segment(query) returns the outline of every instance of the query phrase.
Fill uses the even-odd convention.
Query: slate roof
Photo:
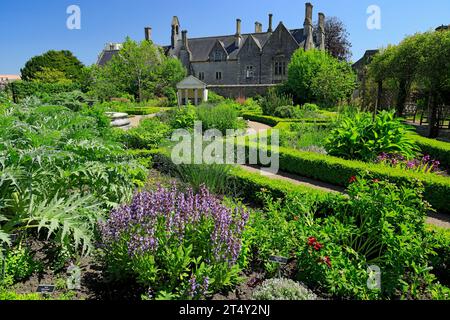
[[[188,38],[188,44],[192,55],[191,58],[191,62],[197,62],[208,61],[210,52],[215,45],[217,41],[220,41],[223,45],[227,52],[230,60],[236,60],[240,49],[235,46],[235,35],[228,35],[226,36],[218,36],[198,38]],[[258,33],[242,34],[242,44],[247,41],[248,37],[253,36],[260,48],[263,48],[267,41],[270,37],[272,33],[266,32]],[[294,38],[300,46],[304,41],[303,29],[295,29],[290,31]],[[168,49],[168,55],[177,56],[181,47],[181,43],[179,43],[174,50],[170,50],[170,46]]]
[[[98,60],[97,65],[102,66],[106,65],[106,63],[110,61],[114,55],[118,53],[120,51],[118,50],[104,50],[101,54]]]

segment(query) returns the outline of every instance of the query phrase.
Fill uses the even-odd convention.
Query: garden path
[[[152,114],[148,115],[143,115],[131,116],[129,119],[131,123],[130,126],[133,128],[138,127],[140,123],[141,120],[148,118],[153,118],[157,115],[155,114]]]
[[[317,189],[330,192],[339,192],[344,193],[345,189],[341,187],[321,182],[316,180],[303,177],[296,175],[280,172],[276,175],[269,176],[270,178],[275,179],[287,181],[297,185],[303,185]],[[430,213],[427,219],[427,223],[431,225],[443,228],[450,229],[450,216],[445,214],[438,214]],[[271,129],[271,127],[257,122],[249,121],[249,129],[252,129],[258,132],[265,131]],[[244,169],[249,171],[256,172],[260,170],[254,167],[246,166],[240,166]]]

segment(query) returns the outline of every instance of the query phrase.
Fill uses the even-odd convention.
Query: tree
[[[439,118],[438,114],[439,106],[445,104],[449,104],[448,98],[450,90],[450,30],[447,31],[427,32],[423,38],[420,53],[420,61],[417,70],[418,79],[419,83],[428,94],[429,138],[437,138],[439,134]]]
[[[69,84],[73,83],[72,80],[68,79],[67,78],[64,72],[51,68],[43,67],[41,70],[36,72],[34,77],[33,82],[50,83],[65,84]]]
[[[325,52],[317,50],[307,50],[299,49],[294,54],[289,65],[288,74],[288,80],[285,86],[293,96],[297,103],[314,102],[327,107],[337,103],[341,100],[349,97],[352,93],[356,84],[356,76],[348,63],[340,61]]]
[[[97,67],[93,71],[93,88],[99,97],[104,98],[110,98],[124,93],[133,94],[140,102],[155,95],[163,95],[167,87],[174,88],[176,84],[185,76],[186,71],[179,60],[171,58],[167,58],[161,48],[157,47],[150,41],[145,40],[139,43],[127,38],[123,45],[122,49],[102,68]]]
[[[21,72],[22,79],[26,81],[32,81],[41,76],[42,78],[42,72],[46,73],[50,70],[57,71],[63,73],[68,80],[75,82],[79,81],[82,73],[83,65],[71,52],[66,50],[60,51],[51,50],[41,55],[31,58],[25,65]]]
[[[352,55],[350,50],[352,46],[349,38],[349,34],[344,23],[340,19],[336,17],[328,17],[325,22],[325,46],[327,51],[334,57],[341,61],[349,61]],[[319,30],[317,22],[315,30]]]

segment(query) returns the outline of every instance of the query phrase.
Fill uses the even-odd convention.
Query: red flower
[[[314,245],[314,249],[317,251],[321,251],[319,250],[323,248],[323,245],[318,242]]]
[[[375,179],[372,181],[376,184],[380,182],[380,180],[379,179]]]
[[[328,266],[329,267],[331,268],[332,264],[331,263],[331,259],[327,256],[323,258],[324,264],[325,262]]]
[[[350,184],[356,182],[357,180],[356,176],[352,176],[349,180],[349,182]]]
[[[309,237],[308,240],[308,244],[309,246],[313,246],[317,243],[317,239],[314,237]]]

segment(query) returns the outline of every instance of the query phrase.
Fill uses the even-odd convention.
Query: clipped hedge
[[[412,134],[413,139],[419,147],[421,149],[422,153],[430,155],[433,158],[440,161],[443,167],[450,170],[450,143],[428,138],[423,137],[417,134]]]
[[[436,209],[440,212],[446,212],[450,213],[450,179],[447,177],[430,174],[419,173],[385,166],[381,164],[370,164],[358,161],[347,160],[331,156],[308,152],[299,151],[291,149],[280,147],[279,151],[280,161],[280,170],[285,172],[307,177],[340,186],[348,186],[350,177],[366,172],[370,174],[375,178],[382,180],[387,180],[396,183],[408,183],[414,180],[419,180],[425,185],[425,199]],[[248,154],[248,148],[258,148],[254,142],[246,145]]]
[[[272,116],[267,116],[259,114],[249,113],[243,113],[242,116],[244,119],[261,123],[274,127],[281,123],[310,123],[325,124],[329,123],[330,119],[331,118],[312,118],[296,119],[280,118]]]
[[[40,97],[44,97],[47,95],[56,95],[62,93],[75,91],[80,89],[80,85],[75,83],[69,84],[48,83],[34,82],[20,81],[16,81],[9,84],[8,83],[8,87],[11,92],[14,91],[14,95],[19,101],[27,97],[34,96]]]
[[[256,204],[263,204],[257,194],[263,191],[267,192],[275,199],[284,199],[287,195],[292,193],[308,195],[316,198],[319,203],[326,205],[327,200],[331,197],[339,198],[344,196],[337,193],[330,192],[302,185],[296,185],[288,181],[281,180],[261,175],[261,174],[248,171],[236,165],[230,173],[230,179],[232,179],[237,189],[243,192],[242,195],[246,201],[251,201]],[[153,157],[155,168],[167,174],[172,175],[177,171],[176,166],[171,160],[169,151],[165,149],[159,149],[150,151]]]

